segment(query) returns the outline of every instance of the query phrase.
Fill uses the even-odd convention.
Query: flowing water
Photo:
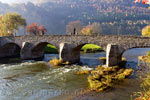
[[[104,57],[106,53],[102,52],[99,52],[101,53],[94,53],[82,54],[81,57],[82,66],[76,65],[68,66],[57,68],[54,67],[47,62],[43,62],[47,61],[55,56],[57,57],[58,55],[47,54],[43,60],[39,62],[33,61],[18,62],[14,63],[9,62],[10,63],[4,64],[0,64],[0,100],[68,100],[68,98],[74,98],[75,100],[79,100],[81,97],[81,100],[130,100],[130,97],[133,91],[134,92],[139,91],[140,87],[140,81],[141,81],[138,77],[138,73],[134,72],[134,73],[131,77],[116,85],[110,90],[106,91],[102,93],[91,93],[85,96],[81,96],[76,98],[73,97],[76,96],[81,91],[88,88],[87,75],[76,75],[75,73],[79,70],[83,69],[90,70],[98,65],[104,64],[99,60],[99,57]],[[137,57],[140,55],[144,55],[149,49],[135,49],[124,52],[124,55],[128,62],[126,67],[131,67],[135,69],[136,71],[137,65]],[[4,62],[8,62],[7,60],[4,60]]]

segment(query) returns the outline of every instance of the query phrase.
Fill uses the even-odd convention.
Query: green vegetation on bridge
[[[50,44],[48,44],[45,48],[44,52],[48,54],[48,53],[51,54],[57,54],[58,52],[57,48],[54,46]]]
[[[88,44],[84,45],[81,49],[81,51],[85,52],[83,53],[88,53],[93,52],[91,53],[95,52],[99,52],[103,50],[100,46],[93,44]]]
[[[81,49],[81,52],[87,53],[94,52],[99,52],[103,50],[101,47],[94,44],[88,44],[84,45]],[[45,49],[45,53],[52,53],[50,54],[54,53],[52,54],[57,54],[58,52],[57,48],[54,46],[50,44],[48,44]]]

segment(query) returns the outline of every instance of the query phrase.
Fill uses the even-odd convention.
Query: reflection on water
[[[7,64],[0,64],[1,69],[0,70],[0,100],[53,100],[64,100],[70,96],[72,94],[77,94],[81,89],[85,89],[88,87],[87,76],[88,75],[79,76],[74,73],[80,69],[89,69],[89,67],[85,66],[80,66],[76,65],[68,66],[57,68],[52,67],[51,65],[45,62],[23,62],[25,63]],[[138,74],[133,74],[130,78],[116,85],[111,89],[105,92],[101,93],[94,93],[94,92],[88,95],[89,96],[82,97],[83,100],[88,100],[86,99],[93,100],[130,100],[130,95],[134,92],[139,90],[139,86],[140,82],[139,78],[136,75]],[[84,65],[88,65],[91,67],[96,66],[103,63],[99,60],[99,57],[104,57],[106,53],[102,52],[101,53],[97,53],[93,54],[92,53],[86,54],[81,54],[81,61]],[[150,49],[134,49],[128,51],[124,53],[125,58],[127,58],[128,62],[127,66],[132,66],[135,70],[136,68],[137,60],[137,56],[141,55],[146,54],[146,51]],[[48,61],[54,57],[58,57],[58,55],[51,55],[47,54],[49,55],[45,55],[44,61]],[[74,100],[79,100],[79,98],[78,98]]]
[[[94,53],[96,54],[91,53],[85,54],[81,54],[81,62],[84,64],[82,65],[94,66],[101,65],[104,63],[98,58],[102,57],[106,57],[106,56],[105,52],[101,52],[99,53]]]
[[[126,51],[123,55],[128,61],[138,62],[138,56],[146,55],[147,51],[150,51],[150,48],[143,48],[145,49],[141,48],[134,48],[136,49],[131,49]]]

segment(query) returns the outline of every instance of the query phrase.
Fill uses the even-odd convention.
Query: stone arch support
[[[107,45],[106,56],[106,63],[107,67],[111,66],[115,66],[120,64],[122,60],[122,54],[123,48],[118,45],[109,44]]]
[[[33,59],[33,57],[31,51],[31,50],[33,46],[33,44],[27,42],[23,42],[22,45],[21,53],[20,53],[22,61],[23,60]]]
[[[68,43],[61,43],[60,45],[59,54],[59,58],[62,59],[63,62],[69,61],[69,63],[79,63],[80,61],[80,49],[74,49],[74,46],[72,44]]]

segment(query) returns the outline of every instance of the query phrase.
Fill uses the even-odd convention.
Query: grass
[[[102,48],[99,46],[92,44],[88,44],[84,45],[81,49],[82,52],[86,53],[90,53],[102,51]],[[45,49],[44,48],[45,53],[50,54],[58,54],[58,51],[56,47],[50,44],[48,44]]]
[[[84,45],[81,49],[81,51],[83,51],[85,53],[91,52],[95,52],[102,51],[102,48],[101,47],[94,44],[88,44]]]
[[[57,54],[58,52],[57,48],[54,46],[50,44],[48,44],[44,50],[45,53],[50,54]]]

